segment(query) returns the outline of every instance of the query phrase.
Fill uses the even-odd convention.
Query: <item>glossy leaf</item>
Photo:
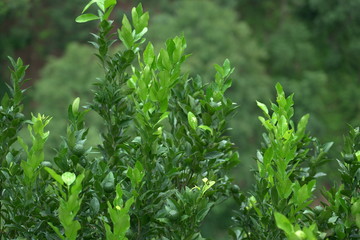
[[[99,17],[93,14],[85,14],[78,16],[75,21],[79,23],[90,22],[88,21],[98,20],[99,18]]]

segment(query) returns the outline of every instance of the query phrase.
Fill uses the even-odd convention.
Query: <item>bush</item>
[[[188,56],[184,55],[186,44],[184,37],[176,37],[167,41],[165,46],[156,56],[152,44],[148,43],[144,51],[140,50],[147,29],[148,13],[143,13],[141,5],[132,10],[132,25],[125,15],[117,35],[126,48],[110,55],[109,50],[113,42],[112,23],[108,18],[115,4],[105,5],[97,2],[103,13],[99,16],[85,14],[78,17],[77,22],[84,22],[96,18],[100,19],[99,32],[93,44],[98,50],[98,57],[105,73],[95,85],[93,102],[84,110],[79,109],[79,97],[69,106],[67,134],[57,148],[57,155],[51,161],[44,161],[44,145],[50,134],[43,129],[52,121],[43,115],[34,116],[27,122],[23,120],[13,123],[8,112],[16,114],[22,111],[21,103],[17,96],[23,96],[19,87],[23,82],[24,67],[21,60],[13,63],[14,98],[3,98],[4,117],[19,130],[26,123],[33,143],[29,146],[20,138],[16,138],[16,132],[6,133],[7,138],[3,141],[6,146],[2,152],[2,179],[6,183],[2,201],[2,230],[9,239],[19,237],[41,239],[76,239],[128,239],[187,239],[200,238],[199,226],[213,206],[229,196],[232,181],[226,174],[239,160],[228,137],[222,136],[225,129],[225,118],[237,107],[223,94],[231,84],[229,76],[233,70],[228,61],[217,67],[216,81],[206,87],[200,78],[189,78],[181,73],[181,65]],[[94,149],[86,147],[88,129],[83,121],[90,109],[102,117],[104,124],[101,143]],[[19,142],[25,154],[9,148],[15,141]],[[137,56],[139,67],[131,64]],[[183,223],[180,228],[176,225],[179,221]],[[4,124],[3,129],[7,129],[9,125]]]
[[[310,205],[317,178],[325,174],[317,172],[319,166],[327,161],[326,154],[332,144],[319,145],[316,139],[309,136],[305,131],[309,115],[303,116],[296,126],[291,119],[294,113],[292,96],[286,97],[280,84],[276,84],[277,104],[271,104],[272,114],[265,104],[258,102],[258,106],[263,110],[265,116],[259,118],[266,130],[263,147],[258,153],[255,191],[246,197],[226,174],[238,163],[238,155],[228,137],[224,135],[226,128],[225,119],[238,107],[223,95],[232,83],[230,76],[233,70],[228,59],[221,65],[216,65],[215,81],[205,84],[200,77],[191,77],[181,72],[181,66],[189,56],[184,54],[186,46],[185,37],[175,37],[166,41],[165,47],[156,54],[151,42],[142,50],[149,17],[148,13],[144,13],[141,5],[131,10],[132,22],[124,15],[121,28],[113,35],[113,21],[108,19],[117,1],[91,1],[84,9],[95,3],[99,7],[98,15],[85,13],[77,18],[77,22],[99,21],[99,33],[94,35],[94,44],[104,74],[95,84],[93,101],[82,110],[79,97],[69,105],[66,136],[62,138],[54,158],[48,160],[43,151],[50,133],[44,129],[51,121],[50,117],[39,114],[27,121],[22,113],[23,86],[26,68],[21,59],[12,61],[10,96],[5,95],[1,102],[0,176],[3,187],[1,199],[1,227],[2,239],[181,239],[204,239],[199,231],[204,219],[212,208],[231,196],[240,204],[230,233],[234,239],[326,239],[346,239],[357,238],[360,225],[359,194],[360,136],[359,129],[352,129],[346,142],[343,154],[344,160],[339,161],[344,186],[324,192],[329,202],[312,209]],[[102,140],[97,146],[87,147],[86,143],[89,130],[84,121],[90,111],[96,112],[103,120]],[[116,41],[115,34],[124,45],[124,49],[113,54],[109,52],[111,45]],[[21,128],[27,124],[31,143],[27,144],[18,134]]]
[[[360,186],[356,176],[360,165],[360,135],[359,128],[351,129],[350,134],[346,139],[343,155],[344,159],[338,161],[343,184],[337,188],[333,188],[328,191],[324,189],[322,193],[327,201],[312,209],[311,204],[314,200],[314,192],[316,188],[316,179],[327,174],[319,171],[319,167],[329,161],[326,155],[333,143],[319,144],[316,138],[310,136],[305,132],[308,121],[310,115],[304,115],[296,125],[292,120],[294,114],[293,103],[293,95],[286,97],[281,85],[277,84],[277,104],[271,103],[272,115],[264,103],[258,102],[258,106],[262,109],[264,116],[259,118],[267,132],[263,135],[264,141],[262,149],[257,153],[256,160],[258,168],[255,172],[256,182],[253,190],[246,196],[240,192],[234,195],[239,207],[234,218],[234,224],[231,232],[234,239],[284,239],[285,235],[289,239],[356,239],[360,236],[358,232],[360,225],[358,220],[360,216],[356,206],[360,203],[359,194]]]

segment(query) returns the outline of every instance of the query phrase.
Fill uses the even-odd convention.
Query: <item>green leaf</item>
[[[65,240],[65,238],[61,233],[59,229],[51,223],[49,221],[48,223],[50,226],[59,237],[63,240]]]
[[[275,87],[277,92],[277,95],[283,97],[285,96],[283,89],[280,83],[278,82]]]
[[[28,156],[29,154],[29,150],[27,149],[29,149],[25,142],[24,141],[19,135],[17,138],[17,139],[19,143],[24,150],[27,154]]]
[[[294,232],[294,228],[293,226],[287,218],[282,214],[278,212],[275,212],[274,215],[277,227],[282,230],[285,231],[286,234],[290,234]]]
[[[136,33],[142,32],[141,31],[141,29],[139,27],[139,15],[137,10],[134,6],[131,11],[132,20],[134,27],[136,31]]]
[[[172,58],[174,63],[176,63],[180,61],[183,54],[184,50],[186,47],[186,45],[185,40],[183,36],[179,37],[176,37],[173,39],[172,40],[175,45],[175,48],[172,54]]]
[[[273,125],[271,124],[269,120],[265,120],[265,118],[260,116],[258,118],[264,127],[269,131],[271,131],[273,129]]]
[[[105,9],[106,9],[112,6],[116,5],[117,1],[116,3],[116,0],[105,0],[104,3],[104,5]]]
[[[278,189],[279,196],[280,196],[285,199],[289,197],[289,196],[292,192],[292,187],[291,187],[293,183],[291,181],[288,177],[284,177],[283,179],[280,179],[282,174],[284,174],[283,171],[277,171],[276,174],[278,178],[279,181],[277,185],[276,186],[277,191]]]
[[[360,162],[360,151],[357,151],[355,154],[356,157],[359,162]]]
[[[311,115],[307,114],[303,116],[300,120],[297,126],[297,130],[296,134],[299,139],[300,139],[304,136],[307,124],[308,124],[308,121],[310,116]]]
[[[105,8],[104,4],[105,0],[95,0],[95,1],[98,6],[102,11],[103,12],[105,12]]]
[[[83,14],[93,3],[97,2],[95,0],[91,0],[84,8],[82,12]]]
[[[316,223],[315,223],[308,227],[306,227],[302,230],[305,232],[307,238],[305,239],[310,240],[325,239],[326,234],[327,233],[322,233],[318,236],[320,237],[318,239],[315,234],[313,234],[317,232],[317,228]],[[322,237],[321,234],[325,234],[325,236]]]
[[[105,235],[107,240],[111,240],[116,238],[115,237],[112,232],[111,229],[110,225],[105,222],[104,221],[105,231]]]
[[[77,177],[75,175],[76,179],[75,182],[71,188],[71,194],[69,199],[69,203],[71,201],[71,197],[73,197],[73,199],[77,199],[78,211],[80,206],[81,200],[78,199],[78,196],[82,189],[82,185],[81,184],[85,176],[84,172]],[[75,210],[74,213],[75,214],[76,214]]]
[[[142,29],[141,31],[147,27],[148,25],[149,17],[149,13],[147,12],[143,14],[142,15],[140,18],[140,23],[139,28]]]
[[[128,30],[128,32],[132,33],[130,32],[132,32],[132,28],[130,22],[127,17],[128,16],[124,15],[122,21],[122,25],[121,29],[125,29],[124,28]]]
[[[76,22],[81,23],[88,22],[90,21],[99,19],[99,17],[93,14],[85,14],[78,16],[75,20]]]
[[[225,74],[224,78],[225,77],[226,77],[230,75],[233,71],[233,69],[231,69],[231,67],[229,59],[225,59],[224,64],[223,62],[223,67]]]
[[[211,152],[206,153],[204,157],[207,159],[215,159],[219,158],[225,154],[222,152],[217,151],[213,151]]]
[[[132,35],[131,31],[124,27],[120,31],[118,28],[118,33],[119,39],[120,39],[127,49],[131,49],[134,44],[134,39]]]
[[[202,194],[203,196],[205,192],[215,184],[215,181],[210,181],[206,178],[204,178],[201,180],[205,183],[204,184],[201,190],[202,190]]]
[[[337,216],[333,216],[328,219],[328,223],[335,224],[339,217]]]
[[[222,68],[220,65],[217,64],[214,64],[214,67],[216,70],[220,75],[222,78],[225,74],[225,70],[224,72],[223,66]]]
[[[263,112],[267,115],[265,116],[269,116],[269,114],[268,109],[266,105],[258,101],[256,101],[258,107],[263,110]]]
[[[311,195],[311,191],[309,194],[308,189],[308,188],[306,184],[304,184],[301,188],[296,190],[295,192],[294,190],[294,196],[296,200],[296,204],[300,205],[306,201],[304,200],[307,200]]]
[[[161,49],[160,52],[160,58],[158,59],[161,59],[161,63],[164,68],[170,71],[172,67],[171,61],[168,53],[165,49]]]
[[[323,150],[326,154],[330,149],[334,143],[335,142],[329,142],[325,144],[324,143]]]
[[[113,188],[115,184],[115,180],[113,172],[110,171],[106,176],[102,182],[102,187],[106,189],[105,190],[109,189],[109,190]]]
[[[135,168],[131,168],[129,167],[126,173],[126,175],[131,181],[133,187],[136,187],[141,181],[144,175],[139,169]]]
[[[132,18],[135,30],[137,34],[142,35],[144,34],[141,34],[148,25],[149,16],[149,12],[143,13],[143,9],[141,3],[137,6],[138,7],[132,9],[131,14],[132,12]]]
[[[63,173],[61,177],[65,184],[69,186],[76,180],[76,175],[74,173],[68,172],[64,172],[66,173]]]
[[[10,100],[10,99],[9,95],[5,92],[5,93],[1,101],[1,104],[5,109],[8,108]]]
[[[170,113],[168,112],[164,112],[160,117],[158,121],[155,125],[155,126],[159,126],[157,125],[160,124],[163,120],[167,119]]]
[[[278,137],[282,138],[285,134],[288,129],[288,125],[286,117],[283,115],[282,115],[279,120],[278,125]]]
[[[54,180],[55,180],[62,185],[64,185],[64,182],[61,176],[59,175],[53,170],[47,167],[43,168],[52,176]]]
[[[73,101],[72,106],[72,111],[74,115],[78,112],[80,100],[80,98],[78,97]]]
[[[192,112],[188,112],[188,122],[190,126],[193,130],[197,130],[196,129],[198,126],[198,121],[196,117]]]
[[[209,131],[211,134],[212,136],[213,134],[213,130],[209,127],[205,125],[200,125],[199,128],[205,130]]]
[[[136,10],[139,16],[141,16],[143,13],[143,8],[142,3],[139,3],[137,7],[136,6]]]
[[[274,151],[273,147],[270,147],[267,149],[266,150],[263,157],[263,162],[266,167],[270,165],[273,159],[274,155]]]
[[[147,65],[151,66],[155,58],[154,49],[153,45],[149,42],[144,52],[143,53],[144,63]]]
[[[113,6],[108,9],[106,11],[102,16],[101,19],[101,21],[105,20],[109,20],[108,19],[113,10],[115,6]]]
[[[165,113],[167,111],[168,107],[168,99],[166,98],[167,99],[162,99],[160,102],[160,109],[159,109],[161,113]]]
[[[100,205],[99,200],[95,197],[94,196],[90,202],[90,208],[93,213],[96,214],[98,213],[100,209]]]

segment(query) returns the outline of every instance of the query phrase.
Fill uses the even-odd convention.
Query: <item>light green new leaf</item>
[[[105,0],[104,3],[104,5],[105,9],[106,9],[112,6],[116,5],[117,1],[116,3],[116,0]]]
[[[125,46],[127,49],[131,49],[134,44],[134,39],[132,35],[131,30],[130,30],[125,27],[123,27],[120,31],[118,28],[118,34],[119,38]]]
[[[265,116],[269,116],[269,114],[268,109],[266,105],[258,101],[256,101],[258,107],[263,110],[263,112],[267,115]]]
[[[309,227],[305,227],[303,230],[306,235],[306,239],[309,240],[316,240],[318,239],[314,233],[318,232],[317,231],[317,227],[315,223],[313,224]],[[319,237],[322,239],[324,238]]]
[[[282,85],[278,82],[275,87],[277,92],[278,97],[284,97],[285,95],[285,93],[284,93]]]
[[[138,185],[141,181],[145,174],[145,173],[141,171],[141,169],[142,165],[139,170],[139,165],[137,166],[134,167],[136,168],[132,168],[130,167],[127,169],[126,176],[130,179],[133,186],[134,187]],[[138,162],[136,163],[140,164],[142,163]]]
[[[84,8],[82,12],[83,14],[93,3],[97,2],[95,0],[91,0]]]
[[[260,116],[258,118],[262,124],[267,130],[271,131],[273,129],[273,125],[271,124],[269,120],[265,120],[265,118]]]
[[[55,180],[62,185],[64,185],[64,182],[61,176],[59,175],[53,170],[51,168],[45,167],[44,169],[52,176],[54,180]]]
[[[139,15],[137,10],[134,6],[134,9],[133,7],[131,13],[132,17],[132,21],[135,29],[138,34],[139,30]]]
[[[105,12],[105,5],[104,7],[105,0],[95,0],[95,1],[98,6],[102,11],[103,12]]]
[[[200,125],[199,127],[200,129],[210,131],[211,135],[213,135],[213,130],[209,127],[205,125]]]
[[[143,53],[144,62],[145,64],[151,66],[153,62],[155,57],[154,50],[154,49],[153,45],[149,42],[144,52]]]
[[[287,218],[282,214],[278,212],[275,212],[274,215],[277,227],[282,230],[285,231],[286,234],[290,234],[294,232],[294,228],[293,226]]]
[[[266,150],[263,157],[263,162],[265,167],[267,168],[271,163],[273,159],[274,155],[274,151],[273,147],[270,147],[267,149]]]
[[[225,75],[225,71],[224,70],[220,65],[216,64],[214,64],[214,67],[216,70],[220,75],[220,76],[224,76]]]
[[[121,29],[125,28],[126,29],[131,33],[132,31],[131,23],[130,22],[126,16],[127,15],[124,15],[122,21],[122,27]]]
[[[226,77],[230,75],[233,71],[235,69],[232,69],[230,63],[229,59],[225,59],[225,60],[223,64],[223,68],[225,72],[225,76],[223,77]]]
[[[73,101],[72,106],[72,111],[74,115],[78,112],[80,102],[80,98],[78,97]]]
[[[300,120],[297,127],[297,131],[296,134],[299,139],[301,139],[305,133],[306,127],[307,126],[310,115],[308,114],[307,114],[303,116]]]
[[[115,6],[116,5],[112,6],[106,10],[104,14],[102,15],[101,20],[101,21],[105,20],[109,20],[108,19],[113,10]]]
[[[76,22],[81,23],[88,22],[90,21],[99,19],[99,17],[93,14],[85,14],[78,16],[75,20]]]
[[[50,226],[59,237],[63,240],[65,240],[65,238],[61,233],[59,229],[51,223],[49,221],[48,223]]]
[[[160,58],[158,58],[162,60],[161,63],[165,69],[169,70],[170,71],[172,67],[171,61],[168,53],[165,49],[161,49],[160,52]]]
[[[132,9],[132,19],[136,33],[139,34],[148,26],[149,14],[148,12],[144,13],[143,10],[141,3],[137,6],[137,7]]]
[[[68,172],[64,172],[66,173],[63,173],[61,177],[65,184],[69,186],[76,180],[76,175],[74,173]]]
[[[188,112],[188,122],[191,128],[195,130],[196,130],[196,129],[198,125],[198,121],[196,117],[192,112]]]
[[[167,119],[170,113],[168,112],[164,112],[160,117],[158,121],[155,125],[155,126],[159,126],[157,125],[160,124],[163,120]]]
[[[148,26],[149,17],[149,13],[147,12],[143,14],[142,15],[140,18],[140,23],[139,28],[142,29],[143,29]]]
[[[212,187],[215,183],[215,181],[210,181],[206,178],[205,178],[201,180],[205,183],[204,184],[201,190],[202,191],[202,195],[204,195],[206,191]]]
[[[279,120],[278,125],[278,135],[281,139],[283,137],[288,129],[288,124],[285,116],[283,115],[282,115]]]

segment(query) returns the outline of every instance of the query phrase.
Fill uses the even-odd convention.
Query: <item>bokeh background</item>
[[[309,129],[312,135],[317,137],[322,144],[331,141],[335,143],[330,155],[334,166],[342,145],[342,137],[347,131],[347,124],[360,126],[360,0],[274,0],[270,1],[258,0],[143,0],[142,4],[150,13],[150,24],[147,38],[157,47],[163,46],[165,39],[184,33],[188,44],[188,53],[192,53],[183,70],[192,74],[198,74],[206,81],[212,81],[215,72],[213,67],[215,63],[220,64],[228,57],[236,69],[233,75],[233,85],[228,95],[241,106],[235,116],[228,123],[233,130],[229,131],[240,153],[241,165],[231,173],[244,192],[250,190],[253,180],[250,170],[254,165],[253,157],[260,145],[263,130],[256,116],[262,113],[256,107],[256,99],[265,103],[275,99],[274,85],[278,82],[282,83],[287,93],[295,92],[295,120],[307,113],[311,114]],[[83,103],[91,99],[91,85],[101,73],[94,55],[94,49],[87,43],[91,38],[89,32],[96,31],[96,23],[78,24],[73,20],[80,14],[86,0],[0,0],[0,98],[6,91],[5,85],[9,77],[7,56],[21,57],[30,67],[27,73],[29,88],[25,105],[26,115],[39,112],[54,117],[49,127],[52,134],[49,141],[48,158],[52,156],[51,146],[56,146],[59,140],[59,135],[65,135],[67,105],[80,95]],[[213,211],[204,225],[204,236],[210,236],[215,239],[226,239],[224,230],[230,222],[232,202],[228,201]],[[139,1],[121,0],[113,16],[119,24],[121,15],[130,11]],[[90,135],[92,144],[100,141],[96,130],[101,124],[96,114],[91,114],[88,122],[94,126]],[[338,177],[328,168],[324,169],[329,175],[323,180],[323,184]]]

